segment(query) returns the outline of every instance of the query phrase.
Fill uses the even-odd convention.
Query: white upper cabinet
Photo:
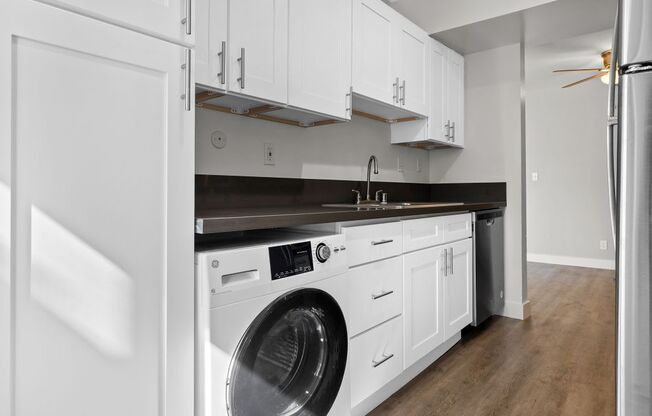
[[[195,37],[193,0],[170,0],[162,1],[140,0],[36,0],[104,21],[122,26],[155,36],[161,37],[173,42],[189,45],[195,44]]]
[[[399,104],[404,108],[410,111],[418,114],[427,115],[428,109],[428,96],[427,86],[429,55],[429,49],[430,39],[425,32],[402,17],[399,20],[400,25],[396,37],[397,45],[396,49],[398,69],[397,75],[400,81],[399,88]]]
[[[438,346],[445,340],[443,313],[443,289],[442,284],[443,262],[442,247],[434,247],[404,255],[404,323],[405,327],[404,342],[405,368],[409,367]]]
[[[228,34],[227,25],[227,12],[228,0],[195,0],[196,8],[196,29],[195,79],[198,84],[224,91],[227,87],[227,64],[228,60],[227,39]]]
[[[447,142],[447,136],[446,125],[448,118],[448,107],[447,103],[448,85],[446,77],[448,69],[448,53],[449,49],[435,40],[430,40],[431,60],[431,66],[429,96],[430,103],[430,107],[428,123],[428,134],[432,140]]]
[[[353,0],[353,87],[355,93],[387,104],[398,105],[398,72],[396,60],[397,56],[394,52],[397,14],[388,6],[380,0]]]
[[[351,0],[289,0],[289,89],[288,104],[295,107],[302,108],[341,119],[351,119],[351,19],[352,7]]]
[[[6,363],[6,345],[13,345],[12,394],[17,415],[190,415],[193,411],[194,320],[193,259],[194,117],[190,73],[189,50],[169,42],[32,1],[12,1],[0,6],[0,90],[14,92],[0,102],[0,277],[0,303],[16,312],[0,320],[0,365]],[[2,272],[10,253],[12,260],[11,279]],[[4,241],[5,230],[14,237]],[[12,331],[4,324],[11,319]],[[11,217],[7,217],[11,197]]]
[[[288,91],[288,0],[229,0],[228,21],[229,41],[228,50],[228,83],[230,91],[251,97],[279,103],[287,103]]]
[[[455,334],[472,322],[472,295],[473,273],[473,248],[472,239],[468,238],[445,246],[445,254],[447,258],[443,264],[448,267],[444,274],[444,301],[445,309],[444,314],[446,339]]]
[[[450,124],[448,138],[451,143],[456,146],[464,147],[464,58],[459,54],[449,49],[448,52],[448,62],[447,77],[446,81],[448,86],[447,98],[448,116],[447,120]]]

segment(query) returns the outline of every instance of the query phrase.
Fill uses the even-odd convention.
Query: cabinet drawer
[[[443,223],[439,217],[423,218],[402,221],[403,239],[403,252],[410,252],[444,243],[443,227]]]
[[[472,235],[472,216],[469,212],[468,214],[462,214],[439,217],[440,221],[442,222],[443,234],[443,242],[446,243],[471,237]]]
[[[402,317],[399,316],[369,331],[354,338],[350,342],[351,395],[352,405],[354,407],[400,374],[403,368],[402,336],[403,338]]]
[[[403,281],[402,257],[396,257],[364,265],[350,270],[348,276],[349,297],[351,306],[350,323],[350,334],[355,335],[402,313]]]
[[[350,267],[365,263],[399,255],[402,251],[402,227],[400,222],[393,222],[389,223],[377,224],[359,226],[343,227],[341,232],[345,235],[348,251],[348,262]]]

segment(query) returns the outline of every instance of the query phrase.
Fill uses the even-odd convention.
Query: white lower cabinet
[[[472,322],[472,313],[473,257],[472,250],[473,248],[472,239],[468,238],[448,245],[444,248],[445,254],[448,258],[447,264],[448,270],[444,273],[443,280],[444,307],[445,333],[446,339],[458,332]]]
[[[402,342],[403,326],[402,317],[398,316],[350,340],[351,398],[353,408],[399,375],[403,369],[403,353]]]
[[[405,359],[405,367],[408,367],[430,352],[444,341],[444,332],[442,310],[443,292],[441,276],[443,272],[443,250],[439,247],[431,248],[404,255],[403,259],[404,275],[404,301],[405,335],[404,339]]]

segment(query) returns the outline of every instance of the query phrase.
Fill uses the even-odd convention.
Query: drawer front
[[[395,257],[388,259],[368,264],[351,269],[348,275],[348,282],[351,310],[349,323],[351,336],[355,335],[402,313],[403,281],[402,257]]]
[[[403,338],[402,317],[399,316],[369,331],[354,338],[350,342],[351,397],[353,407],[377,391],[401,373],[403,368],[402,336]]]
[[[471,237],[472,235],[472,215],[470,214],[463,214],[440,217],[440,221],[442,222],[444,243],[446,243]]]
[[[439,217],[424,218],[402,221],[403,237],[403,252],[409,252],[438,245],[444,243],[443,227],[443,223]]]
[[[400,222],[392,222],[390,223],[376,224],[359,226],[343,227],[341,232],[345,235],[348,252],[348,259],[349,267],[399,255],[402,251],[402,227]]]

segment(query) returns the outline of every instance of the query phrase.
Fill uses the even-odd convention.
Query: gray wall
[[[503,181],[507,182],[507,208],[505,214],[506,315],[518,318],[527,313],[523,306],[527,301],[527,287],[524,266],[525,247],[523,243],[524,223],[524,196],[522,190],[522,172],[523,168],[521,122],[521,45],[515,44],[465,56],[465,133],[465,150],[446,149],[430,151],[430,179],[431,183],[450,182],[470,182]]]
[[[611,30],[588,35],[554,44],[528,48],[526,52],[526,85],[527,167],[528,253],[531,260],[609,268],[613,266],[614,254],[609,217],[606,160],[606,112],[607,86],[597,79],[571,88],[561,89],[563,85],[591,74],[580,73],[564,76],[552,75],[552,68],[587,66],[592,67],[599,63],[599,52],[610,44]],[[575,47],[579,61],[563,60],[572,55]],[[600,250],[600,239],[608,242],[607,250]],[[538,181],[532,181],[532,172],[538,172]]]

